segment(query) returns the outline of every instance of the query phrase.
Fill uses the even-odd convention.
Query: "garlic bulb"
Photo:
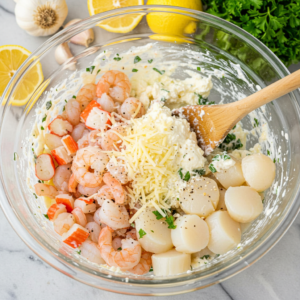
[[[93,29],[89,29],[82,32],[77,35],[73,36],[70,40],[70,42],[75,44],[82,45],[86,47],[88,47],[94,40],[94,33]],[[82,20],[80,19],[75,19],[70,21],[63,27],[65,28],[78,22]]]
[[[18,0],[15,8],[15,12],[17,24],[29,34],[35,36],[47,36],[53,34],[58,31],[65,19],[68,13],[68,8],[65,0],[38,0],[40,1],[32,0]]]

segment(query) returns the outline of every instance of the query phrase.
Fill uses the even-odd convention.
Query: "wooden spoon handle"
[[[235,102],[231,104],[236,110],[237,115],[241,115],[239,119],[241,119],[246,115],[252,111],[263,105],[268,103],[288,93],[300,87],[300,69],[282,79],[249,96],[239,101]]]

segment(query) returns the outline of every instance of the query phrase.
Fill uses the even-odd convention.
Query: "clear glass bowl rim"
[[[0,188],[0,205],[8,221],[19,236],[30,249],[43,260],[53,267],[66,275],[79,281],[94,287],[116,292],[137,295],[162,295],[167,293],[168,295],[188,292],[209,286],[218,283],[235,275],[254,263],[270,250],[280,239],[289,228],[296,217],[300,209],[300,203],[297,199],[300,193],[299,189],[300,175],[298,176],[293,198],[280,223],[270,230],[264,240],[259,242],[254,249],[248,253],[239,261],[234,261],[216,274],[211,274],[207,276],[209,280],[203,285],[197,284],[197,277],[188,275],[181,281],[169,279],[159,284],[150,281],[146,284],[138,280],[130,280],[131,287],[144,288],[150,287],[152,291],[156,288],[165,287],[169,290],[161,294],[158,289],[157,292],[137,291],[130,293],[120,290],[116,290],[97,285],[82,278],[81,273],[85,273],[91,276],[96,276],[68,263],[60,257],[56,256],[43,244],[23,225],[21,220],[15,213],[5,188],[5,183],[2,168],[0,165],[1,190]],[[202,12],[175,6],[153,5],[142,5],[125,8],[121,8],[92,16],[77,23],[59,32],[45,42],[35,51],[29,57],[15,74],[3,94],[8,99],[15,81],[24,70],[23,66],[27,66],[39,59],[45,53],[50,49],[60,44],[85,29],[93,27],[99,22],[107,18],[145,11],[150,12],[154,7],[156,12],[179,13],[203,21],[207,21],[216,26],[221,27],[226,31],[233,34],[246,42],[262,55],[272,66],[281,78],[288,75],[289,71],[274,53],[256,38],[241,28],[233,24],[218,17]],[[294,101],[299,115],[300,109],[297,99],[300,101],[300,96],[299,89],[289,94]],[[6,104],[1,106],[0,111],[1,131],[4,127],[2,123],[4,112],[10,102],[6,100]],[[190,283],[190,288],[181,291],[172,292],[172,286],[185,285]],[[116,277],[112,276],[111,279],[101,278],[113,284],[127,284]],[[170,11],[170,9],[177,9],[177,11]],[[247,261],[243,260],[247,257]]]

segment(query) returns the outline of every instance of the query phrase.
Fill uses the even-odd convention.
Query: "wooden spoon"
[[[188,120],[191,127],[196,134],[199,145],[207,155],[224,140],[231,129],[243,118],[252,111],[263,105],[264,105],[300,87],[300,69],[282,79],[241,100],[232,103],[221,105],[195,105],[182,107],[173,111],[173,115],[177,115]]]

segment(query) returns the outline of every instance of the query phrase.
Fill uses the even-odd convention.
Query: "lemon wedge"
[[[154,33],[167,35],[178,36],[183,36],[186,34],[191,34],[195,32],[197,28],[197,21],[195,18],[184,16],[174,13],[168,13],[159,12],[155,13],[149,13],[147,16],[147,21],[150,28]],[[147,5],[162,5],[177,6],[197,10],[202,11],[202,4],[201,0],[190,0],[186,1],[178,0],[148,0]],[[169,11],[172,12],[183,12],[178,9],[170,8]],[[155,11],[156,9],[152,9]]]
[[[121,33],[127,33],[133,30],[140,22],[144,15],[143,13],[135,13],[137,14],[132,14],[124,16],[119,16],[113,17],[108,20],[102,21],[98,24],[98,26],[110,32]],[[142,5],[144,4],[144,0],[88,0],[88,11],[91,16],[100,13],[112,10],[117,8],[130,7],[128,6]]]
[[[0,97],[3,93],[10,80],[21,65],[27,59],[31,53],[23,47],[16,45],[5,45],[0,47]],[[21,106],[26,104],[35,90],[41,83],[43,80],[43,75],[41,63],[37,63],[29,72],[22,78],[17,88],[14,92],[13,96],[12,105]]]

